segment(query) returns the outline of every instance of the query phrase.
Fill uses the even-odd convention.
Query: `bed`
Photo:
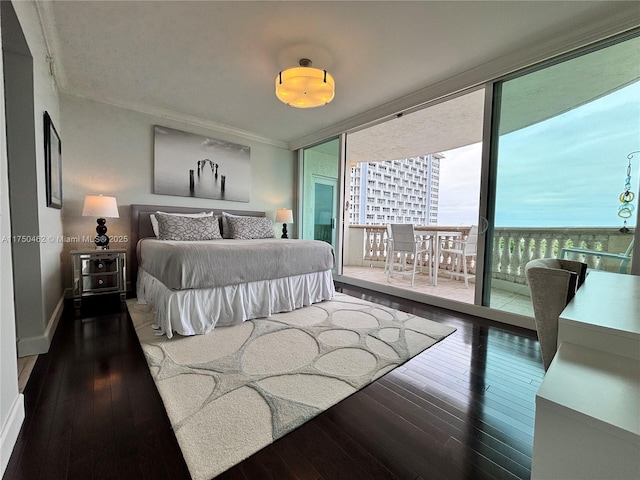
[[[173,334],[192,335],[208,333],[216,327],[237,324],[249,319],[267,317],[275,313],[290,311],[325,300],[333,298],[335,291],[331,272],[334,258],[331,245],[322,241],[272,238],[256,239],[242,237],[239,228],[244,224],[269,226],[273,229],[271,221],[266,219],[263,212],[228,210],[215,209],[138,205],[131,205],[131,244],[136,250],[130,257],[130,266],[138,303],[151,305],[155,309],[157,333],[171,338]],[[215,222],[225,237],[235,225],[236,238],[220,238],[201,240],[201,236],[172,237],[167,221],[178,222],[179,227],[209,225]],[[212,212],[214,219],[177,219],[169,214],[197,214],[201,212]],[[153,213],[162,222],[163,238],[157,239],[150,220]],[[169,215],[155,214],[159,211]]]

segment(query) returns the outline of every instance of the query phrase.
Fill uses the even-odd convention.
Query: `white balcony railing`
[[[493,241],[490,245],[492,262],[491,267],[492,277],[514,283],[525,284],[524,267],[528,261],[540,258],[556,258],[562,248],[570,246],[610,252],[625,252],[633,237],[633,229],[627,234],[621,234],[616,228],[547,228],[525,227],[502,227],[494,229]],[[345,265],[383,267],[385,263],[387,252],[387,232],[386,225],[349,225],[346,246]],[[461,232],[465,239],[471,226],[456,227],[439,226],[415,226],[417,236],[425,242],[437,231]],[[618,271],[620,265],[619,261],[608,261],[595,256],[575,256],[571,257],[586,262],[590,268],[600,270]],[[452,259],[447,254],[440,257],[440,268],[449,270],[453,268]],[[419,266],[428,266],[432,260],[429,252],[418,258]],[[469,272],[475,272],[476,258],[471,256],[468,261]],[[445,237],[444,242],[452,241],[454,237]]]
[[[358,266],[367,266],[384,267],[387,253],[387,232],[386,225],[350,225],[348,230],[347,253],[345,257],[345,265]],[[423,242],[423,246],[427,246],[430,238],[434,236],[435,232],[461,232],[464,240],[467,236],[471,226],[454,227],[438,226],[416,226],[415,229],[418,240]],[[426,267],[431,263],[432,252],[422,253],[418,259],[418,266]],[[452,259],[450,255],[445,254],[440,257],[440,269],[452,269]],[[475,257],[470,257],[468,267],[470,272],[475,273]],[[445,243],[452,241],[458,236],[442,237]],[[410,258],[407,263],[412,263],[414,259]]]

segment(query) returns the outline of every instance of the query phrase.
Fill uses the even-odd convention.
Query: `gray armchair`
[[[585,263],[570,260],[558,259],[537,259],[527,263],[525,267],[525,273],[530,290],[536,326],[544,367],[547,370],[557,350],[558,326],[559,315],[575,294],[576,290],[581,286],[585,279],[587,267]]]

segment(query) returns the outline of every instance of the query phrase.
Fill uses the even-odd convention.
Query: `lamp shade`
[[[276,223],[280,223],[289,224],[293,223],[293,217],[292,210],[288,209],[278,209],[276,215]]]
[[[106,217],[115,218],[119,218],[119,214],[116,199],[115,197],[96,195],[88,195],[85,196],[82,216],[89,216],[105,218]]]
[[[335,82],[332,76],[325,70],[310,67],[311,61],[307,59],[301,59],[299,67],[290,68],[280,72],[275,79],[275,92],[278,99],[287,105],[298,108],[310,108],[325,105],[332,101],[335,95]]]

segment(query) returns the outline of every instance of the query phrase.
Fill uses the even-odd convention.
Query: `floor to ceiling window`
[[[484,104],[484,89],[477,90],[401,115],[367,128],[346,135],[345,197],[349,203],[345,205],[343,275],[382,286],[473,304],[475,300],[473,278],[469,287],[449,275],[459,262],[449,254],[437,255],[434,245],[466,238],[472,226],[478,224]],[[409,263],[417,262],[419,272],[415,277],[398,273],[395,268],[390,279],[387,274],[387,264],[392,252],[387,229],[389,224],[412,224],[418,240],[428,253],[408,258]],[[468,261],[469,273],[475,272],[475,256]],[[434,268],[436,255],[439,259],[437,277]]]
[[[622,273],[638,272],[638,265],[633,266],[632,253],[637,224],[637,203],[640,185],[640,42],[637,33],[545,64],[402,113],[302,150],[301,200],[302,238],[315,238],[332,243],[336,249],[337,273],[342,281],[520,325],[531,325],[514,313],[532,318],[532,308],[523,268],[531,259],[562,256],[586,262],[590,268]],[[418,240],[430,245],[429,252],[414,259],[420,267],[413,287],[410,276],[388,275],[389,243],[387,225],[393,223],[413,224]],[[479,273],[467,286],[450,272],[462,263],[448,252],[437,254],[434,246],[451,247],[456,239],[465,239],[474,225],[479,227],[478,254],[465,259],[471,273]]]
[[[485,301],[493,308],[501,308],[494,303],[495,287],[509,288],[528,296],[523,267],[531,259],[563,256],[586,262],[592,268],[624,273],[630,272],[632,262],[606,253],[628,254],[635,236],[637,195],[639,187],[640,153],[640,38],[633,38],[496,84],[494,97],[498,137],[494,139],[495,195],[491,233],[487,246],[491,260],[487,269]]]

